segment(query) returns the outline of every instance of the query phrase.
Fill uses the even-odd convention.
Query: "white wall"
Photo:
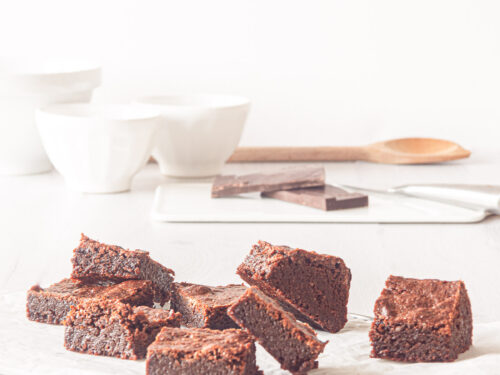
[[[99,101],[124,101],[140,94],[170,92],[231,92],[251,96],[254,105],[242,142],[246,144],[352,144],[405,135],[437,136],[451,138],[470,147],[497,143],[492,134],[500,122],[500,1],[475,1],[437,0],[277,1],[267,0],[241,1],[233,0],[117,1],[95,0],[73,1],[2,1],[0,7],[0,54],[45,54],[98,57],[104,65],[104,82],[95,99]]]

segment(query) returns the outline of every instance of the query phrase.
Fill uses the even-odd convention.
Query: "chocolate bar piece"
[[[229,175],[216,177],[212,187],[212,198],[223,197],[252,192],[266,192],[301,188],[319,186],[325,185],[325,172],[323,167],[313,167],[309,166],[296,168],[286,169],[279,172],[270,174],[260,173],[250,174],[241,176]]]
[[[331,185],[325,185],[325,186],[288,190],[284,190],[269,192],[262,192],[262,196],[281,200],[320,209],[327,211],[360,207],[368,206],[368,196],[357,192],[352,193]]]

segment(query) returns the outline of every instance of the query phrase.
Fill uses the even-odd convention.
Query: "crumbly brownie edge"
[[[131,289],[135,292],[127,296],[116,298],[108,297],[111,299],[115,299],[120,302],[134,306],[146,306],[151,307],[155,304],[153,303],[161,300],[161,292],[154,283],[149,280],[136,281],[134,280],[128,280],[121,283],[116,284],[112,287],[117,288],[125,284],[142,282],[144,284],[141,286],[137,285],[136,289]]]
[[[48,296],[43,294],[41,288],[35,286],[30,289],[27,294],[26,314],[28,319],[37,322],[57,325],[61,325],[70,310],[70,307],[76,303],[70,299],[58,298],[54,296]]]
[[[252,343],[252,350],[248,351],[242,360],[242,364],[236,364],[232,361],[226,361],[222,358],[215,361],[200,357],[195,359],[181,360],[181,361],[173,356],[164,355],[159,353],[148,351],[146,366],[146,375],[160,375],[169,374],[173,375],[180,374],[212,374],[216,373],[221,375],[224,374],[230,375],[234,374],[251,375],[263,375],[263,372],[258,370],[255,357],[255,345]]]
[[[328,342],[322,342],[316,339],[314,332],[310,328],[304,325],[308,331],[309,329],[314,337],[308,337],[305,333],[298,329],[294,329],[293,325],[294,317],[277,306],[271,306],[263,300],[254,292],[249,289],[234,305],[229,308],[228,313],[235,322],[241,327],[247,329],[268,352],[277,360],[281,363],[281,367],[295,374],[302,374],[312,369],[317,368],[318,364],[316,360]]]
[[[71,277],[76,280],[91,282],[99,280],[106,280],[121,281],[139,279],[153,281],[161,293],[158,294],[158,299],[155,301],[162,305],[169,301],[173,279],[174,271],[151,259],[148,251],[136,250],[127,250],[119,246],[113,245],[109,245],[93,240],[82,234],[79,246],[73,250],[73,256],[71,260],[73,265]]]
[[[351,276],[350,270],[341,258],[283,246],[274,246],[263,241],[259,241],[252,249],[237,269],[237,274],[246,282],[257,287],[270,297],[278,300],[284,309],[294,314],[296,318],[309,324],[313,327],[333,333],[337,332],[344,327],[347,322],[347,306],[349,295]],[[310,272],[297,272],[294,268],[304,263]],[[317,280],[318,284],[312,294],[310,285],[312,280]],[[279,257],[286,259],[293,259],[293,262],[279,262]],[[335,269],[333,280],[331,276],[331,269]],[[287,274],[294,276],[285,280]],[[336,293],[331,293],[332,285]],[[323,277],[318,281],[319,274]]]
[[[236,329],[240,328],[234,321],[234,320],[230,318],[227,312],[229,306],[219,306],[209,310],[206,316],[206,327],[212,329],[223,330],[233,328],[231,329]]]
[[[385,319],[373,321],[369,336],[372,344],[371,358],[379,358],[402,362],[447,362],[454,361],[458,356],[458,352],[453,344],[453,336],[440,334],[432,328],[424,329],[406,324],[393,325]]]
[[[191,328],[205,328],[205,315],[203,310],[199,306],[192,303],[189,299],[185,298],[179,290],[179,287],[174,283],[173,283],[170,306],[174,311],[179,312],[182,316],[182,322],[186,327]]]
[[[186,329],[164,328],[158,335],[155,341],[148,349],[146,365],[146,374],[152,375],[168,373],[173,374],[206,374],[215,373],[219,374],[264,375],[257,368],[255,354],[256,350],[253,337],[243,330],[233,330],[221,331],[199,328]],[[176,343],[172,347],[169,343]],[[201,340],[201,346],[197,340]],[[180,342],[184,343],[183,347]]]
[[[205,303],[197,298],[200,294],[208,294],[214,288],[219,288],[234,287],[237,285],[231,285],[212,287],[204,285],[187,283],[172,283],[172,289],[171,308],[181,313],[183,317],[183,324],[188,327],[193,328],[207,328],[221,330],[232,328],[238,329],[239,327],[227,314],[227,310],[231,303],[218,304],[221,300],[214,300],[214,306]],[[242,284],[237,287],[242,287],[246,289]],[[194,293],[192,288],[196,288]]]
[[[251,276],[253,272],[245,272],[241,266],[237,269],[237,274],[246,282],[250,285],[257,287],[268,296],[276,300],[280,304],[282,308],[295,316],[299,320],[308,324],[313,328],[321,330],[326,330],[323,327],[295,308],[279,291],[275,289],[270,287],[269,284],[261,280],[255,279]]]
[[[142,259],[149,254],[146,252],[135,252],[126,250],[119,246],[106,244],[93,240],[82,234],[79,245],[73,251],[73,255],[72,260],[73,268],[71,276],[73,279],[88,280],[98,280],[102,279],[117,280],[139,279],[139,265]]]
[[[205,361],[202,359],[186,361],[180,361],[169,356],[155,353],[147,356],[146,367],[146,375],[161,375],[168,374],[172,375],[181,374],[209,374],[213,373],[222,374],[232,374],[222,362]]]
[[[455,340],[455,344],[460,354],[468,350],[472,344],[473,330],[473,322],[471,304],[464,282],[460,281],[460,291],[459,289],[460,296],[456,308],[458,315],[455,320],[457,321],[452,327],[452,334]]]
[[[221,330],[232,328],[240,328],[227,314],[227,310],[228,306],[218,306],[209,308],[200,304],[194,303],[180,293],[178,291],[176,287],[173,288],[171,303],[171,308],[176,311],[182,314],[182,321],[184,325],[190,328],[207,328]]]
[[[81,283],[75,285],[74,289],[64,292],[60,290],[54,290],[54,288],[60,288],[68,279],[63,280],[44,289],[37,285],[33,286],[27,293],[27,298],[26,311],[28,319],[43,323],[56,324],[61,325],[69,312],[71,307],[96,296],[83,295],[77,295],[81,288],[96,288],[101,290],[92,289],[101,297],[114,300],[134,306],[141,305],[151,307],[158,292],[152,282],[148,280],[141,281],[131,280],[116,284],[97,285]],[[126,291],[120,294],[120,291]]]
[[[117,322],[109,323],[102,329],[95,327],[82,327],[66,326],[64,336],[64,345],[67,350],[94,355],[109,356],[124,359],[130,359],[134,360],[143,358],[134,351],[132,340],[129,332]]]
[[[451,314],[444,327],[442,322],[433,325],[426,321],[411,323],[377,315],[371,326],[369,335],[372,347],[371,356],[375,358],[380,358],[404,362],[450,362],[456,360],[459,354],[464,352],[472,345],[472,315],[470,302],[464,282],[458,281],[458,286],[455,303],[452,308]],[[375,307],[384,296],[385,288],[376,303]],[[391,276],[386,283],[386,289],[390,280],[392,281]],[[420,280],[424,281],[434,281],[432,280]]]
[[[140,359],[145,357],[147,348],[154,340],[163,327],[179,327],[181,321],[180,314],[160,309],[153,309],[146,306],[132,306],[124,303],[103,299],[89,299],[72,308],[64,322],[65,328],[65,347],[69,350],[82,352],[91,354],[117,357],[125,359]]]
[[[150,280],[160,289],[161,293],[161,299],[160,304],[164,304],[166,302],[170,300],[172,292],[174,278],[173,275],[175,275],[174,271],[168,268],[153,260],[148,256],[141,261],[139,267],[140,271],[139,272],[141,279],[145,279]]]

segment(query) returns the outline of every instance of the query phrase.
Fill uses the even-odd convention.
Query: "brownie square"
[[[157,293],[151,281],[145,280],[131,280],[120,283],[108,282],[101,282],[87,283],[69,279],[65,279],[44,289],[37,285],[33,286],[27,293],[27,317],[31,320],[44,323],[57,324],[61,324],[70,310],[70,307],[82,302],[87,299],[96,297],[110,299],[134,305],[140,305],[153,306],[153,302]]]
[[[144,306],[133,306],[119,302],[103,299],[91,299],[72,307],[65,321],[64,345],[67,350],[97,355],[110,356],[125,359],[138,359],[145,358],[147,349],[161,329],[166,326],[179,327],[181,318],[179,313],[175,313],[171,310],[155,309]]]
[[[71,277],[75,279],[86,280],[111,280],[120,281],[132,279],[149,280],[153,281],[163,293],[163,300],[159,302],[162,303],[169,301],[174,272],[155,261],[150,258],[149,252],[140,250],[126,250],[119,246],[103,244],[88,238],[83,233],[78,247],[74,249],[74,256],[72,257],[73,269]]]
[[[294,314],[298,319],[308,323],[315,328],[334,333],[343,328],[347,321],[347,307],[351,277],[351,273],[341,258],[300,249],[295,249],[285,246],[275,246],[260,240],[251,250],[249,254],[238,268],[237,272],[241,278],[251,285],[256,286],[267,295],[279,301],[284,309]]]
[[[283,310],[279,304],[254,287],[251,287],[241,296],[239,300],[228,309],[228,314],[243,328],[247,329],[257,340],[274,358],[280,362],[282,368],[296,374],[301,374],[318,367],[317,358],[327,343],[318,340],[314,331],[306,324],[296,321],[293,315]]]
[[[171,308],[182,314],[182,321],[185,326],[195,328],[205,328],[218,329],[239,328],[236,324],[227,314],[228,307],[233,303],[244,293],[247,288],[243,285],[238,285],[232,284],[224,286],[215,286],[215,287],[182,282],[174,284],[171,302]]]
[[[471,306],[465,286],[462,281],[443,281],[432,279],[421,280],[394,276],[389,276],[386,282],[386,287],[376,302],[374,310],[375,317],[369,334],[372,346],[371,357],[407,362],[447,362],[455,360],[459,354],[466,351],[472,343],[472,321]]]
[[[163,328],[147,351],[146,375],[181,374],[215,374],[219,375],[232,374],[250,375],[261,374],[255,362],[255,346],[253,338],[246,332],[238,329],[216,330],[197,328],[180,329],[174,328]]]

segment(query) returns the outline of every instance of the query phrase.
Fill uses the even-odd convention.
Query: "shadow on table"
[[[500,215],[492,215],[485,218],[485,219],[480,222],[480,223],[497,221],[500,220]]]
[[[480,345],[475,344],[466,352],[459,355],[458,359],[456,361],[458,362],[480,357],[481,356],[500,353],[500,344],[496,345],[497,346],[486,343]]]

